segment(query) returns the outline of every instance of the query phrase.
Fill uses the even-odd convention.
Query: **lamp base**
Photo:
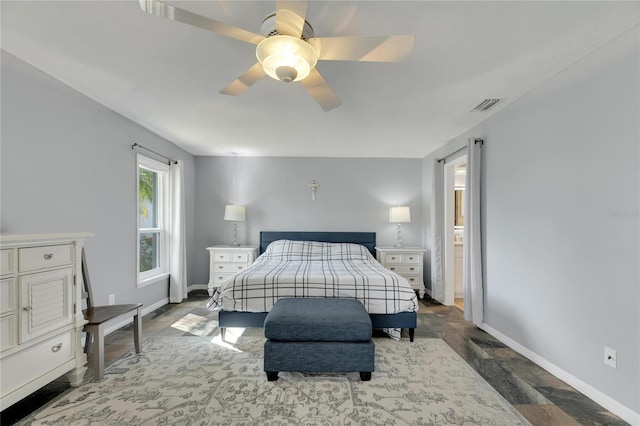
[[[240,245],[237,240],[237,222],[234,222],[233,237],[233,241],[230,245],[233,247],[237,247],[240,246]]]
[[[394,247],[397,248],[401,248],[403,247],[401,233],[401,227],[402,227],[401,223],[398,223],[397,228],[397,241]]]

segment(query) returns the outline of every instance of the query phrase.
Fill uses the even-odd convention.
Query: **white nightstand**
[[[255,261],[258,251],[258,247],[254,246],[241,246],[220,245],[207,248],[210,255],[210,273],[208,285],[208,292],[210,296],[213,294],[214,288],[216,288],[229,278],[247,267]]]
[[[418,247],[405,247],[401,248],[389,247],[376,247],[377,260],[386,268],[407,279],[412,288],[417,291],[420,298],[424,298],[425,290],[423,276],[423,255],[426,250]]]

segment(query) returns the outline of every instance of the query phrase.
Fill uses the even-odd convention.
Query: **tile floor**
[[[446,342],[534,425],[626,425],[627,423],[584,396],[568,385],[509,348],[494,338],[463,319],[462,313],[458,308],[444,306],[427,299],[421,302],[416,338],[425,337],[440,337]],[[219,332],[210,320],[216,319],[217,314],[206,309],[207,291],[195,291],[190,294],[189,300],[179,305],[167,305],[143,317],[143,338],[151,335],[164,336],[180,336],[217,334]],[[20,402],[0,413],[0,425],[11,425],[68,389],[69,385],[61,380],[46,386]],[[133,333],[130,325],[105,337],[105,362],[106,366],[133,348]],[[250,332],[262,332],[258,329]]]

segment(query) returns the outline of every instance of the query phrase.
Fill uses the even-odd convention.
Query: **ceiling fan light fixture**
[[[276,35],[265,39],[257,45],[256,52],[256,56],[258,60],[263,66],[265,73],[274,79],[285,82],[299,81],[307,77],[316,64],[318,56],[314,48],[309,44],[303,40],[292,36],[282,35]]]

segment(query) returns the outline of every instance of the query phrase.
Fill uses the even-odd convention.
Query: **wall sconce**
[[[245,206],[241,205],[226,205],[225,208],[224,221],[234,221],[233,240],[231,246],[235,247],[239,246],[237,239],[237,222],[244,222],[246,219],[246,211]]]
[[[405,207],[400,206],[396,207],[391,207],[389,213],[389,223],[397,223],[397,242],[395,246],[397,248],[403,247],[402,243],[401,234],[401,229],[402,223],[407,223],[411,222],[410,213],[410,207]]]

